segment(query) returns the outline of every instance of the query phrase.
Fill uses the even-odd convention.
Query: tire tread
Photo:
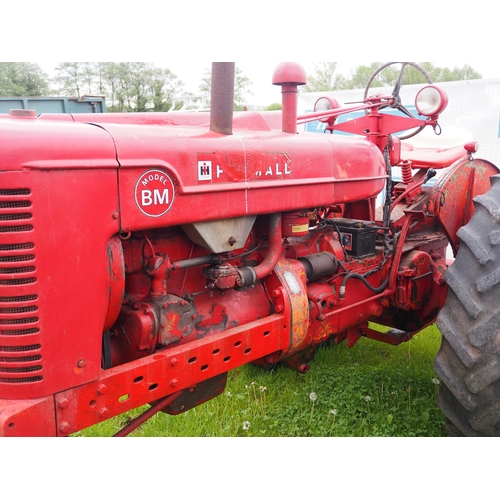
[[[436,357],[434,369],[442,381],[438,396],[438,404],[448,420],[446,428],[449,435],[482,436],[500,436],[500,202],[500,174],[491,177],[491,189],[486,193],[474,199],[475,211],[469,223],[457,232],[461,242],[456,260],[447,271],[445,278],[449,286],[448,297],[436,323],[443,335],[441,347]]]

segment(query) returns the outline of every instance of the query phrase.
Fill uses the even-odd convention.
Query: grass
[[[440,332],[433,326],[421,332],[409,342],[396,347],[363,338],[351,350],[344,344],[320,347],[307,375],[301,375],[280,366],[269,371],[253,365],[243,366],[229,373],[226,389],[222,395],[178,416],[172,416],[160,412],[132,433],[131,436],[157,437],[161,436],[196,437],[212,436],[217,437],[243,436],[264,437],[405,436],[443,436],[444,417],[436,405],[438,381],[432,367],[440,342]],[[76,433],[75,436],[111,436],[146,408],[141,408]]]

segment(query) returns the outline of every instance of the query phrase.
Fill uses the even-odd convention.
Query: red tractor
[[[64,436],[148,403],[149,409],[117,434],[126,435],[158,410],[177,415],[224,392],[227,371],[249,362],[270,368],[278,363],[305,374],[318,346],[328,341],[353,345],[363,336],[398,345],[437,320],[444,337],[435,367],[443,382],[439,402],[449,421],[449,432],[470,435],[495,435],[499,418],[497,333],[500,233],[500,180],[496,166],[474,158],[475,142],[447,149],[414,149],[401,140],[430,126],[439,133],[438,117],[448,104],[445,92],[430,82],[416,96],[417,117],[402,105],[399,94],[405,64],[392,95],[372,95],[367,91],[362,102],[342,108],[331,98],[319,98],[314,113],[297,117],[297,86],[307,83],[304,71],[297,63],[282,63],[276,68],[272,83],[282,87],[282,112],[233,112],[234,63],[213,63],[211,113],[64,114],[38,115],[28,110],[14,111],[0,119],[0,436]],[[297,124],[314,119],[326,122],[326,134],[297,133]],[[337,115],[363,109],[363,117],[336,124]],[[449,244],[458,257],[447,272],[446,250]],[[438,170],[448,168],[432,187],[425,184]],[[392,168],[401,168],[401,182],[393,181]],[[382,114],[383,108],[396,108],[403,113]],[[376,208],[378,194],[384,193],[382,207]],[[391,328],[384,334],[372,323]],[[352,137],[332,133],[336,130],[353,133]]]

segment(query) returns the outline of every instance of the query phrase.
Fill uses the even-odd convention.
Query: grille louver
[[[43,354],[40,339],[41,330],[38,303],[39,299],[37,277],[36,252],[34,240],[34,220],[30,189],[24,187],[19,189],[0,189],[0,384],[27,384],[43,380],[42,369]]]

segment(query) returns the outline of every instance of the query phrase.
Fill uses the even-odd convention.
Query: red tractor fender
[[[448,237],[455,256],[458,250],[459,242],[457,231],[469,222],[474,212],[473,198],[490,190],[490,177],[499,173],[499,169],[491,163],[485,160],[468,158],[457,161],[436,183],[433,189],[431,199],[436,217]]]

